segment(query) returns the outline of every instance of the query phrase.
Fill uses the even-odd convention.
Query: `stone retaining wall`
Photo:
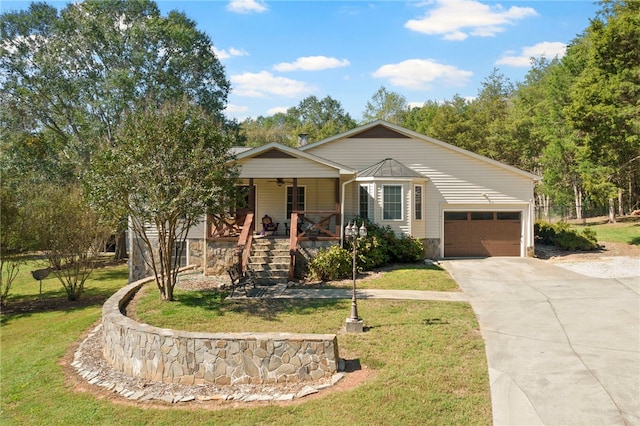
[[[339,359],[336,334],[244,333],[212,333],[190,332],[160,328],[137,322],[123,314],[129,301],[148,279],[132,283],[118,291],[104,304],[102,320],[104,357],[115,369],[131,375],[160,382],[186,384],[255,384],[296,382],[329,378],[336,373]]]

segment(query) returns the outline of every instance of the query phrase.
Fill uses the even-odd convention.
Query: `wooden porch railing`
[[[340,238],[340,211],[295,211],[291,213],[290,238],[289,252],[290,256],[289,276],[289,280],[293,280],[295,271],[298,241],[303,240],[334,240]],[[333,227],[330,225],[335,218]]]
[[[340,212],[331,210],[320,210],[316,211],[295,211],[291,213],[289,232],[289,253],[290,257],[289,274],[289,280],[293,280],[295,274],[297,249],[300,240],[335,240],[340,238]],[[212,215],[210,221],[209,238],[226,241],[237,241],[236,249],[237,263],[241,265],[243,272],[246,270],[256,225],[254,212],[248,212],[242,222],[230,216]]]
[[[236,253],[238,257],[238,262],[242,269],[242,271],[246,272],[246,267],[250,254],[251,246],[255,227],[254,220],[254,213],[248,213],[245,218],[241,233],[240,234],[236,248]]]
[[[235,216],[227,215],[211,214],[209,217],[209,238],[220,238],[233,237],[237,238],[241,232],[243,223],[240,223]]]

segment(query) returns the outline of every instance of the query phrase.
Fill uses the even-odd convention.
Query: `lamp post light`
[[[359,333],[363,332],[363,321],[359,318],[357,310],[356,283],[357,267],[356,268],[357,248],[358,239],[364,239],[367,235],[367,230],[364,223],[364,221],[359,229],[354,220],[354,223],[349,222],[345,229],[345,238],[351,242],[352,246],[352,273],[353,279],[351,312],[350,317],[346,319],[345,324],[346,332]]]

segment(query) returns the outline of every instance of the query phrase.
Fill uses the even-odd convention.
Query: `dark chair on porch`
[[[263,228],[261,234],[262,235],[266,235],[277,234],[277,231],[279,223],[274,223],[271,217],[267,215],[265,215],[262,219],[262,224]]]

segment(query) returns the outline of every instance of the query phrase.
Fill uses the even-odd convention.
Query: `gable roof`
[[[481,161],[518,174],[532,180],[537,181],[541,180],[541,177],[501,162],[475,153],[439,140],[382,120],[377,120],[334,136],[315,142],[311,143],[299,148],[300,151],[308,151],[320,146],[334,142],[343,139],[366,138],[411,138],[428,142],[441,147]]]
[[[387,158],[358,172],[357,175],[358,178],[426,178],[426,177],[401,163],[391,158]]]
[[[255,158],[300,158],[315,162],[338,170],[340,174],[355,174],[356,170],[353,169],[332,161],[317,156],[310,153],[306,153],[301,150],[277,143],[273,142],[262,146],[238,152],[235,157],[236,160]]]

